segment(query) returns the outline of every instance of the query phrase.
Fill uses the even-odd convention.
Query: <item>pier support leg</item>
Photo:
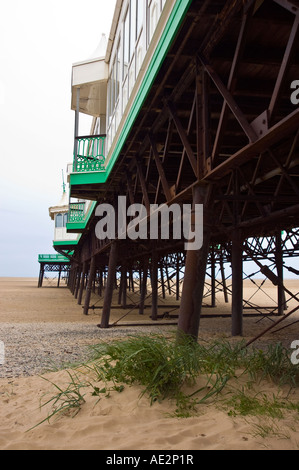
[[[152,297],[152,314],[151,316],[152,320],[156,321],[158,317],[158,257],[156,252],[154,251],[152,255],[151,271],[151,275]]]
[[[212,246],[211,255],[211,307],[214,308],[216,307],[216,279],[215,260],[215,255],[214,246]]]
[[[60,285],[61,271],[61,265],[59,268],[59,272],[57,285],[58,289]]]
[[[39,275],[38,288],[41,288],[43,283],[44,271],[44,266],[41,262],[40,267],[40,271]]]
[[[79,293],[78,298],[78,305],[80,305],[82,304],[83,290],[84,292],[85,279],[87,272],[87,264],[86,260],[83,264],[82,276],[81,280]]]
[[[80,285],[81,278],[82,274],[82,271],[81,264],[78,269],[78,273],[77,278],[75,290],[75,299],[79,298],[78,297],[78,296]]]
[[[277,272],[277,276],[281,281],[282,282],[278,283],[277,290],[278,316],[282,316],[284,313],[286,303],[284,287],[283,286],[283,258],[282,243],[281,232],[276,233],[276,249],[275,256]]]
[[[78,273],[79,267],[77,266],[74,267],[72,282],[71,287],[71,292],[74,296],[75,293],[75,290],[76,286]]]
[[[225,303],[227,303],[229,302],[227,288],[225,274],[223,259],[223,255],[221,254],[220,264],[220,268],[221,274],[222,283],[224,298]]]
[[[131,267],[129,270],[129,290],[133,292],[134,294],[135,290],[134,281],[133,270]]]
[[[122,299],[122,294],[123,280],[123,276],[122,267],[121,270],[119,282],[119,286],[116,281],[115,288],[118,288],[118,304],[121,305]]]
[[[102,295],[103,285],[103,271],[104,270],[100,269],[99,274],[99,281],[98,290],[98,294],[101,298]]]
[[[170,297],[172,293],[171,289],[170,280],[168,269],[168,264],[166,263],[165,269],[167,281],[168,291]]]
[[[144,314],[144,308],[145,298],[147,290],[148,269],[148,260],[145,260],[144,263],[142,279],[141,286],[140,300],[139,307],[139,314],[142,315]]]
[[[117,263],[117,255],[118,249],[116,242],[112,242],[109,259],[108,274],[107,281],[104,298],[102,316],[100,327],[103,328],[109,328],[109,323],[111,307],[114,286],[115,282],[115,278]]]
[[[126,308],[127,302],[127,268],[124,264],[124,266],[122,266],[121,275],[122,279],[121,288],[121,304],[123,308]]]
[[[242,336],[243,332],[243,241],[242,236],[240,230],[236,229],[233,234],[232,241],[232,336]]]
[[[67,283],[67,286],[70,290],[71,280],[72,278],[73,266],[71,265],[69,272]]]
[[[177,256],[176,265],[176,300],[179,301],[180,297],[180,256],[178,252]]]
[[[207,260],[208,256],[210,240],[210,231],[207,225],[207,217],[204,210],[203,231],[203,244],[200,250],[191,250],[187,251],[186,259],[184,280],[182,293],[178,327],[178,332],[183,332],[197,339],[199,330],[200,318],[206,273]],[[204,204],[205,202],[207,192],[207,188],[198,186],[194,189],[193,204]]]
[[[84,315],[88,315],[89,306],[91,295],[91,294],[93,287],[93,283],[96,272],[96,260],[94,255],[91,259],[90,268],[87,286],[85,299],[84,308],[84,312],[83,310]]]
[[[165,298],[165,287],[164,280],[163,267],[161,263],[160,270],[161,286],[162,292],[162,296],[164,300]]]

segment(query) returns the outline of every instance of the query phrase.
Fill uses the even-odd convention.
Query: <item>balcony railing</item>
[[[69,260],[68,258],[62,255],[56,254],[39,254],[38,257],[38,261],[41,262],[68,262]]]
[[[85,216],[85,212],[84,210],[85,206],[85,202],[79,202],[77,203],[71,203],[69,204],[69,208],[68,223],[73,223],[80,222],[84,221]]]
[[[104,163],[105,165],[105,135],[97,135],[95,136],[88,136],[76,137],[75,142],[75,147],[73,168],[73,172],[90,172],[105,171]]]

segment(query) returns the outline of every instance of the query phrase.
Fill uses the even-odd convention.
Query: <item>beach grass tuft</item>
[[[148,396],[150,405],[168,399],[174,404],[173,416],[180,418],[194,416],[203,404],[217,403],[225,408],[230,416],[265,416],[275,419],[281,419],[285,410],[299,413],[299,404],[289,400],[287,396],[274,395],[270,396],[265,393],[254,393],[252,384],[267,380],[281,386],[289,385],[288,390],[299,386],[299,369],[290,362],[289,351],[280,344],[270,345],[266,350],[246,348],[243,341],[235,343],[227,340],[208,342],[195,341],[187,335],[175,336],[150,334],[148,335],[137,335],[95,345],[90,348],[90,359],[72,371],[68,370],[71,384],[64,390],[53,384],[57,392],[46,404],[53,403],[53,410],[47,419],[72,411],[72,415],[76,414],[84,403],[84,397],[87,392],[99,399],[110,396],[114,392],[122,392],[126,386],[139,385],[142,389],[141,396]]]

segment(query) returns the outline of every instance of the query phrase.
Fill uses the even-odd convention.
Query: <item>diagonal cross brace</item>
[[[255,142],[258,138],[256,133],[241,110],[231,94],[218,75],[208,61],[203,55],[199,54],[198,53],[198,57],[202,64],[204,68],[212,80],[228,106],[229,107],[250,141],[250,143]]]

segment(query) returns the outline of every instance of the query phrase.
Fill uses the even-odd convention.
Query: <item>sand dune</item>
[[[276,428],[280,436],[255,437],[258,421],[231,417],[224,411],[218,409],[213,405],[205,405],[196,417],[181,419],[168,417],[167,413],[173,412],[173,407],[167,402],[150,406],[147,397],[140,398],[141,389],[137,387],[126,388],[121,394],[116,393],[96,403],[98,399],[86,393],[86,401],[81,410],[75,417],[65,416],[46,422],[28,432],[29,427],[34,426],[46,417],[51,407],[39,409],[39,401],[50,397],[53,389],[48,382],[38,377],[28,377],[8,382],[2,379],[0,383],[1,422],[0,435],[0,450],[77,450],[171,450],[284,449],[297,449],[299,444],[297,432],[287,419],[281,420]],[[59,372],[45,376],[61,386],[66,380],[65,373]]]
[[[202,405],[198,416],[181,419],[168,416],[173,412],[173,404],[167,401],[150,406],[147,396],[140,397],[141,388],[136,386],[128,387],[121,393],[112,393],[109,398],[103,398],[97,403],[99,397],[92,396],[90,388],[85,390],[85,402],[76,417],[65,416],[45,422],[29,431],[28,430],[47,417],[51,410],[51,405],[40,408],[39,403],[43,403],[54,394],[54,387],[46,379],[36,376],[0,378],[0,450],[70,450],[74,449],[91,450],[157,450],[164,451],[169,450],[272,449],[298,449],[299,444],[298,423],[294,416],[289,414],[279,421],[271,421],[272,433],[264,437],[257,435],[257,424],[266,427],[268,421],[229,416],[227,411],[217,407],[214,403]],[[83,318],[82,311],[67,289],[35,289],[35,280],[2,280],[0,281],[1,297],[0,334],[1,339],[1,323],[10,322],[16,326],[22,322],[41,322],[45,325],[66,321],[87,323],[96,327],[98,316],[93,315]],[[206,339],[213,337],[229,337],[230,319],[223,318],[211,319],[202,319],[201,336]],[[275,335],[268,335],[259,342],[283,340],[287,344],[299,337],[298,327],[295,325]],[[245,318],[245,336],[249,338],[268,325],[268,319],[258,323],[256,319]],[[65,370],[44,374],[45,378],[61,386],[68,383],[69,378]],[[273,385],[265,383],[260,388],[268,387],[272,391]],[[293,317],[290,323],[299,318]],[[121,312],[112,313],[119,316]],[[296,283],[291,287],[296,289]]]

